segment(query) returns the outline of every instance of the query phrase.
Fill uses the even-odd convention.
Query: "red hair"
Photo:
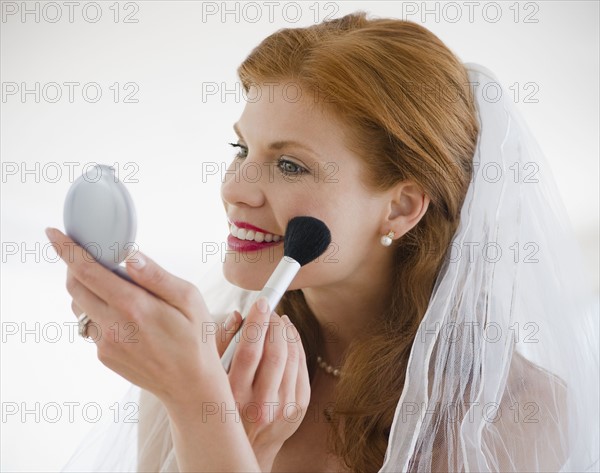
[[[240,65],[238,74],[246,91],[254,84],[275,80],[294,79],[304,89],[322,97],[321,105],[333,113],[346,128],[349,149],[364,160],[365,181],[374,191],[388,189],[402,180],[410,180],[419,185],[431,200],[428,210],[416,226],[399,240],[395,249],[396,269],[393,293],[385,313],[373,314],[372,331],[349,346],[342,370],[344,374],[336,387],[333,426],[328,438],[330,446],[348,468],[357,473],[378,471],[383,462],[389,431],[403,386],[410,350],[450,243],[459,223],[460,211],[472,174],[472,160],[479,130],[467,73],[461,62],[434,34],[416,23],[397,19],[368,19],[365,12],[359,12],[305,28],[281,29],[263,40]],[[318,322],[306,304],[301,290],[286,292],[276,311],[287,314],[300,331],[307,356],[311,380],[315,372]]]

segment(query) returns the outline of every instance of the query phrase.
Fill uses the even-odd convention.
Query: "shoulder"
[[[532,416],[531,423],[555,422],[561,419],[556,418],[566,414],[567,385],[560,377],[535,363],[519,353],[515,351],[513,357],[506,385],[505,397],[508,402],[530,403],[534,407],[533,411],[539,411],[540,416]],[[549,412],[554,415],[548,417]]]
[[[533,362],[515,350],[512,360],[503,397],[495,417],[488,420],[484,434],[486,443],[497,459],[504,464],[502,470],[517,471],[558,471],[567,458],[566,444],[567,424],[567,386],[561,378]]]

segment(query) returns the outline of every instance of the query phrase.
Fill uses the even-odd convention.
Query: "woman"
[[[77,256],[69,264],[67,283],[76,316],[85,311],[100,326],[134,321],[139,327],[139,343],[128,345],[103,338],[97,342],[100,361],[141,388],[139,425],[112,427],[103,448],[97,469],[135,468],[139,471],[546,471],[597,469],[597,424],[586,422],[597,414],[597,348],[576,248],[567,246],[575,239],[562,224],[564,213],[544,160],[509,101],[490,99],[489,87],[501,87],[487,69],[464,64],[433,34],[415,23],[390,19],[369,19],[361,12],[307,28],[281,30],[263,40],[237,70],[249,100],[235,127],[237,153],[222,186],[222,198],[232,234],[223,273],[228,282],[203,295],[141,254],[142,268],[128,262],[128,272],[148,293]],[[331,230],[332,246],[322,257],[302,268],[274,313],[247,297],[262,287],[283,255],[282,239],[288,219],[307,214],[323,220]],[[228,375],[219,360],[241,321],[240,313],[248,313]],[[240,309],[216,332],[207,329],[213,319],[221,322],[232,306]],[[80,468],[91,455],[82,449],[68,468]],[[71,241],[57,232],[50,239],[61,245]],[[248,328],[265,326],[256,338]],[[132,459],[132,440],[137,442],[137,460]],[[260,243],[248,249],[249,239]]]

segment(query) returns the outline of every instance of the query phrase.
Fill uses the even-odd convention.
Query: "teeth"
[[[241,229],[232,224],[230,226],[230,233],[235,237],[242,240],[261,242],[278,242],[282,237],[279,235],[274,235],[269,233],[265,233],[257,231],[244,229]]]

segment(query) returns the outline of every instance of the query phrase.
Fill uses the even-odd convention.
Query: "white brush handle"
[[[278,304],[301,267],[297,261],[288,256],[284,256],[261,291],[254,300],[252,306],[259,297],[267,297],[269,308],[272,312]],[[234,336],[221,358],[221,360],[226,372],[229,372],[234,352],[238,342],[238,337]],[[237,332],[241,329],[246,318],[247,314],[242,314],[243,319]]]

